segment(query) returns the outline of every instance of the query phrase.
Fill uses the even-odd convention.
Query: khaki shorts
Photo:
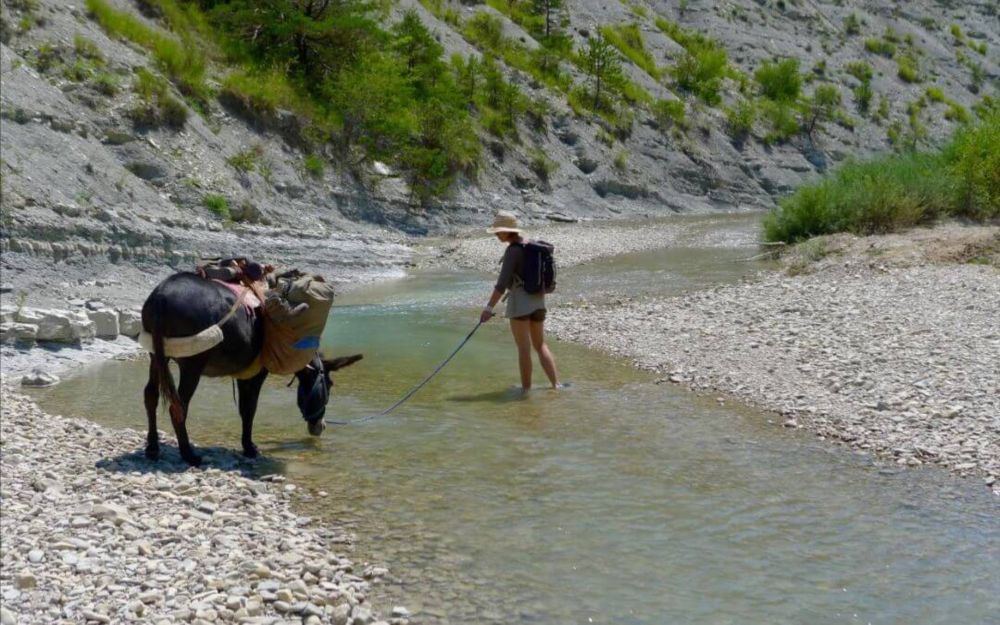
[[[529,314],[511,318],[517,320],[528,320],[538,322],[543,322],[546,317],[546,309],[542,308],[536,310]]]

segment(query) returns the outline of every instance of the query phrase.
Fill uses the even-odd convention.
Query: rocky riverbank
[[[3,624],[102,623],[219,623],[316,625],[322,623],[363,625],[373,623],[403,625],[408,621],[406,608],[394,608],[390,619],[381,622],[368,603],[371,582],[386,574],[386,568],[353,563],[347,555],[352,537],[338,528],[315,523],[292,510],[292,500],[326,495],[302,492],[278,475],[253,476],[254,465],[225,449],[206,449],[209,469],[191,469],[181,462],[174,446],[166,446],[164,459],[152,466],[142,456],[143,436],[138,432],[105,428],[84,420],[44,414],[31,400],[4,388],[0,426],[0,464],[3,473],[1,530],[3,547],[1,581]]]
[[[558,336],[633,359],[637,366],[663,373],[662,381],[730,395],[782,414],[786,427],[807,428],[823,437],[866,450],[908,466],[939,464],[961,475],[979,475],[1000,494],[1000,279],[996,263],[1000,242],[1000,228],[964,228],[953,225],[901,235],[860,239],[843,236],[811,241],[789,257],[786,272],[768,272],[742,284],[666,298],[620,299],[604,303],[570,303],[551,316],[549,327]]]

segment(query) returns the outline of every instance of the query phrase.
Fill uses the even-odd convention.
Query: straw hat
[[[498,211],[498,212],[491,227],[486,230],[493,234],[501,232],[507,232],[520,233],[523,231],[519,226],[516,215],[508,211]]]

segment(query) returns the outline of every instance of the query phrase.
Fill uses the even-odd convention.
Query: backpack
[[[265,304],[264,321],[264,344],[262,348],[261,361],[265,368],[276,374],[293,374],[307,365],[319,348],[321,339],[334,298],[334,288],[319,276],[294,272],[287,272],[275,279],[275,285],[268,293]]]
[[[537,241],[529,241],[520,244],[525,252],[521,278],[524,290],[528,293],[552,293],[556,286],[556,271],[554,257],[554,246],[547,242],[539,240]]]

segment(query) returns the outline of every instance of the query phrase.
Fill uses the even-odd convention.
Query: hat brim
[[[504,232],[517,233],[523,232],[523,230],[519,228],[501,227],[490,227],[492,228],[487,228],[487,232],[493,234]]]

